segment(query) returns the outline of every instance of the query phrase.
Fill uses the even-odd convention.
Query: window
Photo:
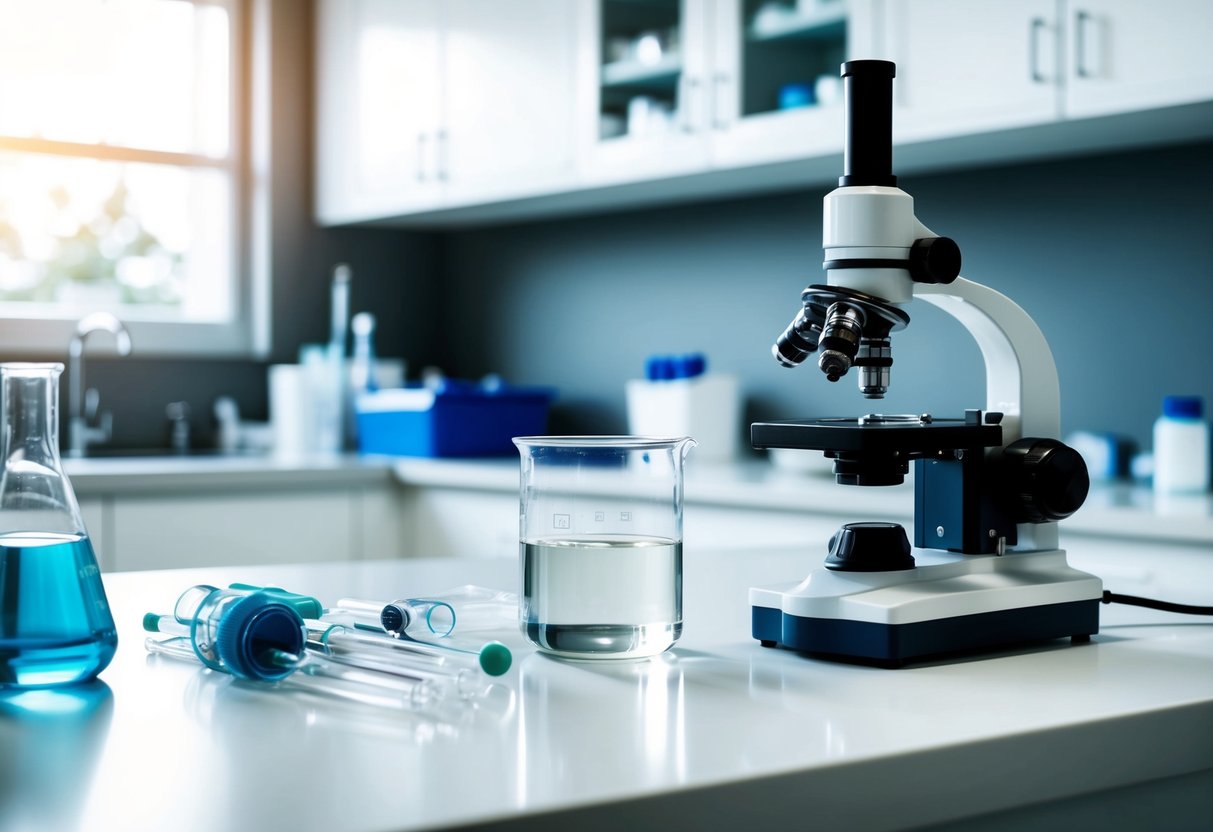
[[[0,189],[0,348],[7,352],[65,351],[74,321],[97,309],[111,311],[127,324],[136,353],[249,353],[255,348],[242,177],[244,150],[240,0],[0,0]]]

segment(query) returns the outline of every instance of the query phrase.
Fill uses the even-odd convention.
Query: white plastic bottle
[[[1153,481],[1155,492],[1172,494],[1205,492],[1209,489],[1210,459],[1209,425],[1203,418],[1203,401],[1200,397],[1186,396],[1167,396],[1163,402],[1163,415],[1156,420],[1153,427],[1154,461]]]

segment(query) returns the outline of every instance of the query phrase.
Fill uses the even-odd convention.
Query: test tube
[[[449,656],[420,652],[413,649],[410,642],[394,638],[384,633],[377,634],[362,632],[342,624],[332,624],[322,621],[308,621],[308,648],[321,653],[332,661],[382,672],[429,680],[437,687],[448,689],[461,699],[472,699],[483,694],[487,688],[480,678],[481,674],[464,664],[451,661]]]
[[[513,625],[516,621],[517,597],[512,594],[468,585],[442,594],[436,598],[402,599],[388,602],[343,598],[323,616],[324,620],[342,622],[353,618],[356,627],[365,627],[364,621],[378,609],[380,629],[397,637],[400,643],[415,652],[436,657],[445,656],[450,660],[473,663],[489,675],[496,676],[504,674],[512,663],[512,655],[508,647],[496,640],[483,640],[469,636],[454,637],[450,634],[457,629],[461,634]]]

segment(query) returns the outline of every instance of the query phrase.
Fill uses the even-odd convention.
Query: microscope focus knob
[[[829,544],[829,555],[825,562],[826,568],[835,571],[874,572],[913,569],[915,564],[908,538],[903,527],[898,524],[889,522],[857,522],[843,525],[832,537]]]
[[[959,276],[961,269],[961,253],[959,247],[951,238],[945,237],[920,238],[912,244],[909,255],[909,270],[912,280],[919,283],[938,284],[950,284]]]
[[[1087,497],[1090,483],[1087,468],[1083,459],[1078,452],[1055,439],[1041,438],[1025,438],[1009,445],[1004,451],[1004,459],[1008,466],[1008,482],[1017,522],[1039,523],[1064,519],[1079,509]]]

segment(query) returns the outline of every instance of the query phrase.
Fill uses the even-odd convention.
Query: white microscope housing
[[[898,188],[891,169],[892,62],[851,61],[842,66],[847,114],[845,171],[838,188],[825,197],[823,231],[826,283],[805,288],[800,312],[771,350],[783,366],[795,367],[815,352],[819,369],[833,382],[857,368],[861,393],[868,399],[882,399],[891,380],[891,334],[910,323],[905,308],[915,296],[939,307],[960,321],[976,340],[986,365],[986,410],[968,410],[963,419],[870,415],[854,418],[754,423],[751,436],[755,448],[784,447],[820,450],[833,459],[837,481],[853,485],[891,485],[901,483],[912,461],[916,467],[914,546],[895,523],[846,523],[831,540],[826,563],[800,582],[750,590],[754,636],[765,646],[781,645],[807,653],[893,666],[928,657],[1066,637],[1085,642],[1097,631],[1102,588],[1099,578],[1071,568],[1058,544],[1057,522],[1080,508],[1090,483],[1080,455],[1060,442],[1060,395],[1055,360],[1041,331],[1023,309],[999,292],[960,277],[960,250],[953,241],[935,234],[915,218],[913,197]]]

